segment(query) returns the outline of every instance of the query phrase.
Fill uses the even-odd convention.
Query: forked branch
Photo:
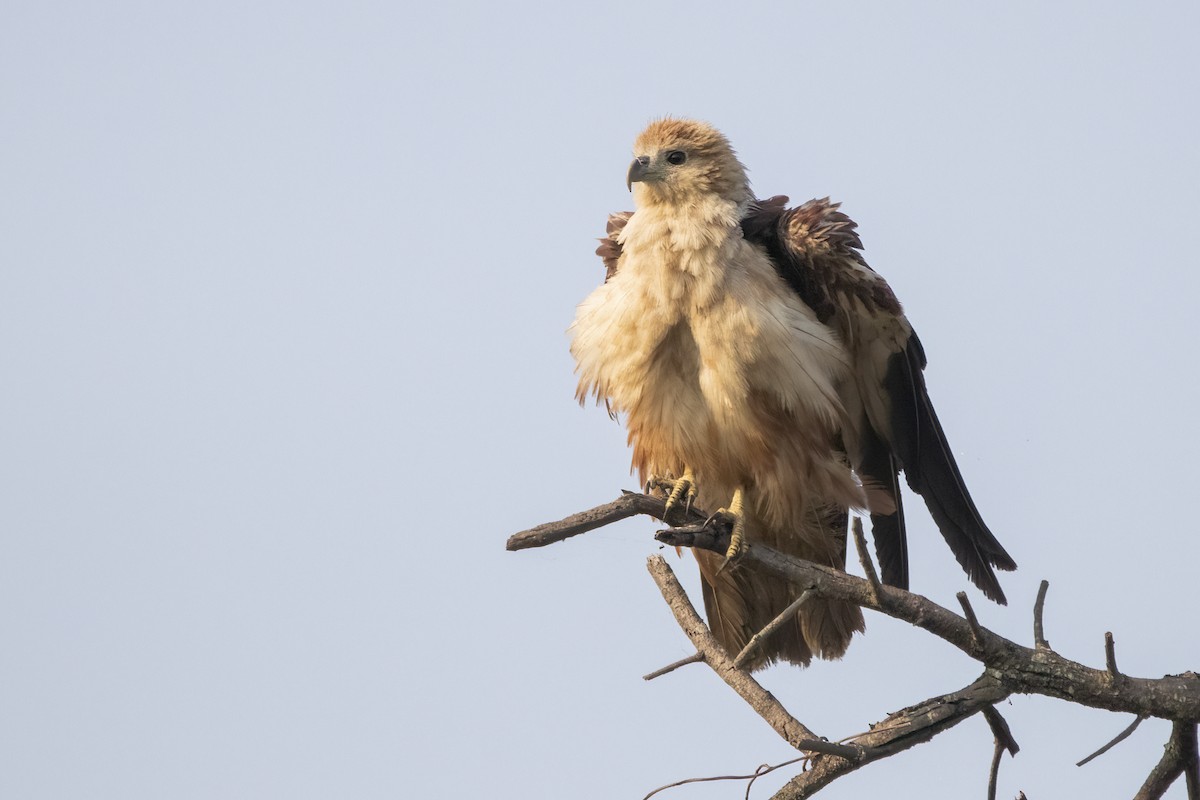
[[[1200,722],[1200,676],[1192,672],[1155,679],[1133,678],[1117,671],[1111,634],[1106,637],[1105,669],[1093,669],[1058,655],[1045,639],[1043,621],[1047,584],[1043,580],[1034,609],[1034,648],[1024,647],[980,625],[965,595],[960,594],[961,616],[922,596],[880,583],[867,551],[860,523],[855,519],[854,540],[868,580],[784,554],[760,544],[748,543],[740,559],[741,565],[775,574],[791,582],[803,592],[796,606],[812,596],[847,601],[911,623],[952,644],[984,666],[982,677],[958,692],[936,697],[891,715],[845,744],[826,741],[794,717],[741,666],[745,653],[735,658],[722,648],[695,609],[664,558],[651,556],[648,567],[681,628],[696,647],[696,654],[646,676],[647,680],[689,663],[704,661],[792,746],[811,755],[810,768],[796,776],[773,796],[773,800],[807,798],[836,778],[925,741],[980,711],[992,727],[996,742],[988,792],[994,797],[997,767],[1003,751],[1015,754],[1018,748],[1006,724],[993,705],[1016,692],[1041,694],[1103,709],[1134,714],[1138,719],[1154,716],[1176,722],[1163,757],[1136,798],[1158,798],[1180,774],[1186,777],[1189,800],[1200,800],[1200,759],[1197,755],[1196,723]],[[506,545],[510,551],[544,546],[640,513],[663,519],[666,505],[659,497],[626,492],[617,501],[511,536]],[[659,532],[655,537],[664,544],[726,552],[730,531],[695,508],[673,513],[672,522],[689,524]],[[1108,749],[1133,731],[1134,725],[1099,752]],[[771,634],[765,629],[747,648]]]

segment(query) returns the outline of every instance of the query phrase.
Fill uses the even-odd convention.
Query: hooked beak
[[[631,163],[627,176],[627,188],[631,191],[633,182],[639,182],[644,180],[650,160],[650,156],[639,156]]]

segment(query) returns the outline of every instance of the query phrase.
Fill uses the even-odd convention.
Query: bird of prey
[[[580,304],[570,332],[581,403],[592,395],[625,419],[635,468],[646,483],[663,488],[670,514],[689,503],[725,516],[733,527],[727,558],[697,549],[708,621],[718,639],[733,654],[799,596],[797,586],[736,563],[745,541],[759,542],[819,564],[844,569],[849,510],[869,511],[883,581],[907,589],[910,569],[898,473],[923,500],[966,575],[993,601],[1006,602],[994,569],[1013,570],[1016,564],[985,525],[968,492],[926,391],[924,351],[888,284],[864,261],[855,223],[826,198],[788,209],[786,197],[754,198],[744,169],[725,136],[707,123],[669,117],[653,122],[637,137],[627,178],[637,211],[613,214],[598,252],[607,267],[606,280]],[[842,601],[810,600],[760,648],[752,669],[780,660],[806,666],[813,655],[838,659],[864,623],[859,607]]]

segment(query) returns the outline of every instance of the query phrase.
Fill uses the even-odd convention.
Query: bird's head
[[[725,136],[707,123],[684,119],[664,118],[651,123],[637,138],[634,147],[635,158],[628,171],[627,182],[631,191],[636,187],[635,197],[639,205],[692,203],[704,195],[714,195],[740,205],[752,199],[746,172]]]

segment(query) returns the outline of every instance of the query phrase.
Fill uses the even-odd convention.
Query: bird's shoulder
[[[814,199],[794,207],[788,207],[787,196],[776,196],[753,203],[742,222],[743,236],[766,251],[781,276],[804,300],[823,322],[831,321],[851,300],[865,312],[899,316],[903,309],[886,281],[868,265],[862,253],[863,245],[855,222],[828,198]]]

